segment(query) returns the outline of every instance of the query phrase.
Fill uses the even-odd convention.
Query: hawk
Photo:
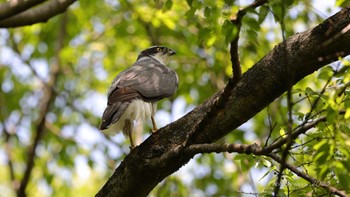
[[[154,117],[157,107],[156,102],[164,98],[172,96],[178,88],[178,77],[175,71],[166,66],[169,61],[169,57],[175,54],[175,51],[164,46],[154,46],[142,51],[138,56],[137,60],[132,66],[118,74],[113,81],[110,88],[109,87],[107,106],[102,117],[102,122],[99,129],[106,134],[112,135],[122,131],[124,135],[129,137],[131,145],[131,149],[135,147],[132,136],[134,125],[134,121],[142,121],[148,118],[151,118],[153,129],[152,127],[152,132],[158,130]]]

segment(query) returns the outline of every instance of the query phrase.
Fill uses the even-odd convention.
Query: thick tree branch
[[[222,90],[203,103],[182,118],[160,129],[132,151],[118,167],[112,176],[103,187],[96,196],[145,196],[161,181],[187,163],[195,155],[185,152],[179,147],[205,143],[213,143],[247,121],[290,88],[288,77],[291,71],[295,73],[295,83],[325,65],[337,60],[339,56],[344,56],[350,54],[350,32],[347,31],[327,45],[321,45],[343,30],[350,22],[350,8],[345,8],[319,25],[312,29],[292,36],[284,42],[278,45],[250,69],[242,75],[241,79],[232,91],[224,108],[217,107],[216,103],[222,92]],[[175,148],[179,149],[160,162],[149,162],[154,159],[156,160]],[[287,49],[287,54],[283,53],[283,48]],[[285,66],[283,62],[289,62]]]
[[[0,4],[0,21],[6,18],[8,18],[20,13],[33,7],[47,0],[25,0],[27,1],[21,0],[11,0],[7,2]]]
[[[16,27],[30,25],[37,23],[44,22],[46,22],[51,18],[59,14],[65,12],[68,7],[76,1],[77,0],[51,0],[49,1],[44,3],[39,6],[37,6],[12,17],[2,20],[0,20],[0,28]]]

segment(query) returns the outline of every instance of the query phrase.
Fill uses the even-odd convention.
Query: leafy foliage
[[[241,32],[230,22],[241,7],[247,6],[233,0],[203,0],[125,1],[106,0],[102,3],[98,1],[80,1],[70,7],[69,11],[45,23],[14,29],[0,30],[0,79],[1,83],[0,100],[0,175],[0,189],[5,196],[15,196],[15,191],[27,168],[28,152],[38,131],[40,115],[45,116],[45,130],[37,147],[33,171],[26,192],[28,196],[87,196],[96,193],[128,152],[128,142],[120,135],[111,138],[101,134],[97,129],[105,105],[107,88],[115,75],[133,63],[139,51],[152,45],[163,44],[175,49],[178,54],[170,64],[178,73],[180,80],[179,89],[175,97],[157,104],[161,110],[156,117],[164,125],[187,112],[222,88],[232,74],[229,50],[229,44],[235,36],[240,35],[239,52],[243,72],[247,70],[283,39],[281,24],[287,37],[293,34],[307,29],[325,19],[330,13],[318,10],[311,1],[272,1],[256,9],[249,10],[243,19]],[[349,192],[350,178],[350,131],[349,127],[350,109],[349,89],[350,79],[349,60],[344,59],[324,68],[304,79],[293,87],[292,96],[293,128],[297,128],[323,117],[327,118],[305,134],[298,137],[289,152],[288,162],[324,183]],[[186,196],[190,194],[201,196],[213,196],[238,195],[246,193],[258,193],[262,196],[271,196],[280,165],[268,157],[225,153],[200,155],[178,172],[164,181],[152,191],[151,196]],[[288,117],[287,94],[272,103],[247,123],[225,137],[221,142],[250,144],[254,142],[262,145],[271,143],[280,138],[286,137]],[[280,196],[326,195],[327,191],[302,179],[286,169],[281,184]],[[46,89],[52,91],[52,100],[47,113],[42,114],[43,101],[47,94]],[[46,88],[52,82],[55,64],[59,65],[59,71],[51,87]],[[334,4],[338,6],[348,6],[348,1],[337,0]],[[150,134],[139,132],[139,142]]]

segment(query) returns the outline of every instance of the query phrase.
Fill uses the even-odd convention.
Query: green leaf
[[[337,112],[339,111],[337,111],[331,107],[328,107],[327,109],[327,113],[326,118],[328,123],[333,123],[335,122],[337,118],[339,113]]]
[[[332,68],[329,66],[328,66],[324,68],[320,70],[320,71],[317,78],[320,79],[327,81],[332,77],[334,72]]]
[[[350,0],[337,0],[336,2],[336,6],[343,7],[345,7],[349,5],[350,4]]]
[[[166,0],[163,6],[163,11],[166,11],[171,10],[171,9],[173,5],[173,1],[171,0]]]
[[[251,29],[255,31],[258,31],[260,28],[260,24],[255,18],[251,17],[247,17],[249,16],[245,17],[244,16],[242,23],[246,25]]]
[[[268,14],[269,12],[269,7],[267,6],[262,6],[261,8],[260,6],[258,18],[258,22],[259,24],[263,23],[263,22]]]
[[[225,21],[222,26],[222,32],[225,36],[225,43],[227,44],[231,42],[236,35],[237,37],[237,29],[232,23],[230,20],[225,20]]]
[[[211,13],[211,9],[209,7],[205,7],[204,12],[204,16],[206,17],[210,17]]]
[[[187,4],[191,7],[192,7],[193,0],[186,0]]]
[[[329,143],[329,141],[327,140],[322,140],[322,141],[314,145],[313,147],[316,151],[316,153],[313,159],[315,161],[320,164],[323,164],[330,161],[328,160],[333,156],[333,152],[334,148],[333,144]]]
[[[282,21],[284,17],[284,13],[282,5],[282,3],[275,3],[271,5],[272,10],[275,21],[280,22]]]

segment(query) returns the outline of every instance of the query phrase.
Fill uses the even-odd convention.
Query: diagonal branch
[[[3,129],[5,137],[5,152],[7,159],[7,164],[9,171],[10,177],[11,183],[12,181],[12,186],[15,192],[18,188],[19,184],[17,179],[16,179],[14,166],[13,164],[12,149],[11,142],[11,138],[13,137],[11,133],[6,127],[4,120],[3,121],[1,117],[0,119],[2,126],[3,124]]]
[[[44,86],[43,97],[40,103],[39,112],[39,116],[36,121],[35,130],[35,134],[32,145],[28,148],[27,157],[26,168],[17,193],[17,197],[26,197],[26,193],[25,191],[30,179],[31,174],[35,164],[34,163],[36,155],[36,150],[43,135],[44,135],[45,131],[46,116],[49,111],[49,109],[54,100],[56,95],[55,96],[54,88],[57,82],[57,80],[61,70],[61,65],[59,57],[60,50],[63,48],[64,42],[64,38],[66,34],[66,30],[67,14],[64,14],[61,23],[59,27],[59,32],[57,40],[57,45],[55,53],[55,62],[51,66],[50,79],[46,86]]]
[[[61,13],[65,12],[68,7],[76,1],[77,0],[51,0],[47,2],[19,14],[9,18],[2,20],[0,20],[0,28],[16,27],[30,25],[37,23],[44,22],[46,22],[51,18]]]
[[[6,18],[8,18],[20,13],[33,7],[47,0],[29,0],[25,1],[21,0],[10,0],[10,1],[0,4],[0,21]]]

